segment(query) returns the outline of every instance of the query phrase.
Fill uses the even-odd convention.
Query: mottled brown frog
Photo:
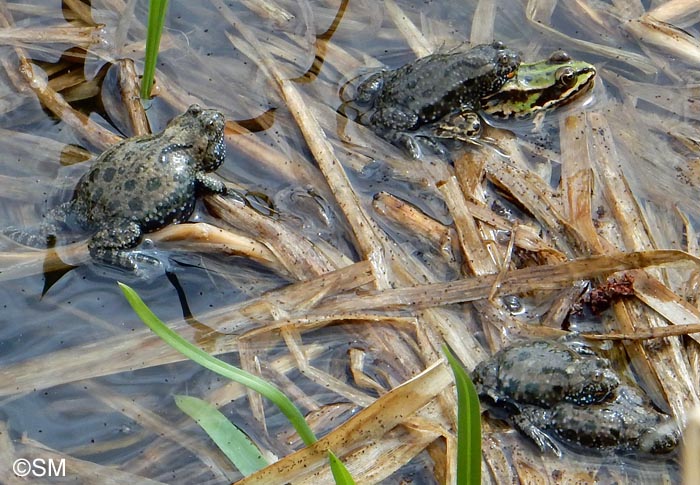
[[[45,246],[61,231],[74,224],[92,233],[88,242],[90,255],[97,262],[135,271],[140,261],[155,263],[154,259],[131,251],[141,240],[144,233],[155,231],[168,225],[186,221],[193,212],[197,196],[208,193],[224,194],[226,190],[223,182],[207,174],[218,168],[225,159],[224,116],[219,111],[192,105],[185,113],[173,119],[162,133],[128,138],[101,153],[77,184],[71,200],[50,211],[37,231],[29,232],[10,227],[3,232],[16,240],[38,247]]]

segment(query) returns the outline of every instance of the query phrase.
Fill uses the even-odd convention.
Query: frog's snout
[[[204,120],[204,127],[207,132],[218,135],[223,134],[224,129],[225,125],[225,119],[222,113],[218,111],[214,110],[210,110],[210,113],[208,113]]]
[[[680,440],[680,432],[676,424],[672,419],[669,419],[656,427],[647,430],[639,437],[639,447],[641,451],[653,454],[664,454],[672,451],[678,444]]]

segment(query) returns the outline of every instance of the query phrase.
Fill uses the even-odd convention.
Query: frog
[[[193,104],[182,114],[172,119],[161,133],[127,138],[109,148],[97,157],[75,186],[72,198],[49,212],[36,231],[8,228],[3,233],[18,242],[37,247],[47,247],[55,243],[55,236],[64,230],[76,226],[90,233],[88,248],[92,261],[126,270],[137,271],[140,264],[158,264],[156,259],[133,251],[145,234],[188,220],[194,210],[197,197],[206,194],[227,194],[225,183],[209,174],[224,162],[226,151],[224,136],[225,119],[220,111]]]
[[[534,442],[541,452],[563,456],[558,440],[579,451],[595,451],[636,452],[654,454],[667,453],[677,445],[679,438],[678,428],[672,419],[656,410],[640,389],[626,382],[612,369],[610,361],[599,355],[593,347],[573,333],[559,339],[537,339],[514,342],[475,367],[472,378],[481,401],[493,416],[506,421]]]
[[[573,336],[559,339],[539,339],[517,342],[504,348],[476,367],[473,374],[474,383],[480,396],[496,405],[516,408],[521,404],[548,406],[564,401],[579,405],[583,405],[603,401],[620,383],[620,379],[612,369],[608,360],[597,355],[593,348]]]
[[[367,125],[377,134],[392,143],[405,149],[414,160],[422,157],[420,142],[440,152],[439,138],[469,140],[478,135],[481,129],[480,120],[475,113],[481,106],[481,99],[498,91],[510,78],[514,77],[521,61],[519,53],[507,48],[502,42],[497,41],[490,44],[481,44],[467,50],[459,49],[436,53],[420,58],[394,70],[384,70],[370,76],[358,86],[354,100],[359,105],[369,105],[370,110],[359,118],[360,123]]]
[[[521,427],[529,426],[535,442],[542,452],[551,451],[558,456],[562,455],[561,448],[543,433],[552,433],[557,439],[576,451],[588,451],[593,450],[599,453],[610,451],[623,454],[646,455],[660,455],[672,452],[680,442],[680,431],[675,421],[669,416],[657,411],[637,387],[626,384],[622,384],[613,390],[611,396],[604,401],[586,406],[581,406],[568,402],[562,402],[548,409],[536,406],[523,406],[515,419],[521,423]]]
[[[499,119],[522,118],[533,117],[571,102],[588,92],[593,87],[596,76],[595,66],[584,61],[572,59],[566,52],[559,50],[554,52],[546,59],[530,63],[521,63],[516,74],[505,82],[498,91],[487,95],[481,100],[482,108],[481,112]]]

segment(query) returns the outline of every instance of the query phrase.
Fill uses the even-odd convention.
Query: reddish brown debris
[[[592,312],[597,315],[608,309],[611,305],[614,299],[630,296],[634,295],[633,281],[633,277],[626,273],[622,277],[609,279],[604,283],[595,288],[582,298],[582,303],[589,305]]]

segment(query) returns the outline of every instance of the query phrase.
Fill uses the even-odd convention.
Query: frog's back
[[[475,108],[480,98],[497,90],[502,86],[519,63],[519,56],[515,52],[505,48],[499,43],[477,46],[467,51],[456,50],[436,53],[417,60],[402,67],[391,73],[388,77],[377,105],[401,106],[405,111],[417,114],[421,124],[434,122],[450,113]]]
[[[74,198],[77,207],[90,225],[98,225],[117,220],[130,220],[138,223],[147,231],[158,229],[174,222],[180,222],[188,218],[194,208],[195,194],[194,161],[187,151],[187,147],[165,137],[145,136],[121,143],[98,158],[76,187]]]

